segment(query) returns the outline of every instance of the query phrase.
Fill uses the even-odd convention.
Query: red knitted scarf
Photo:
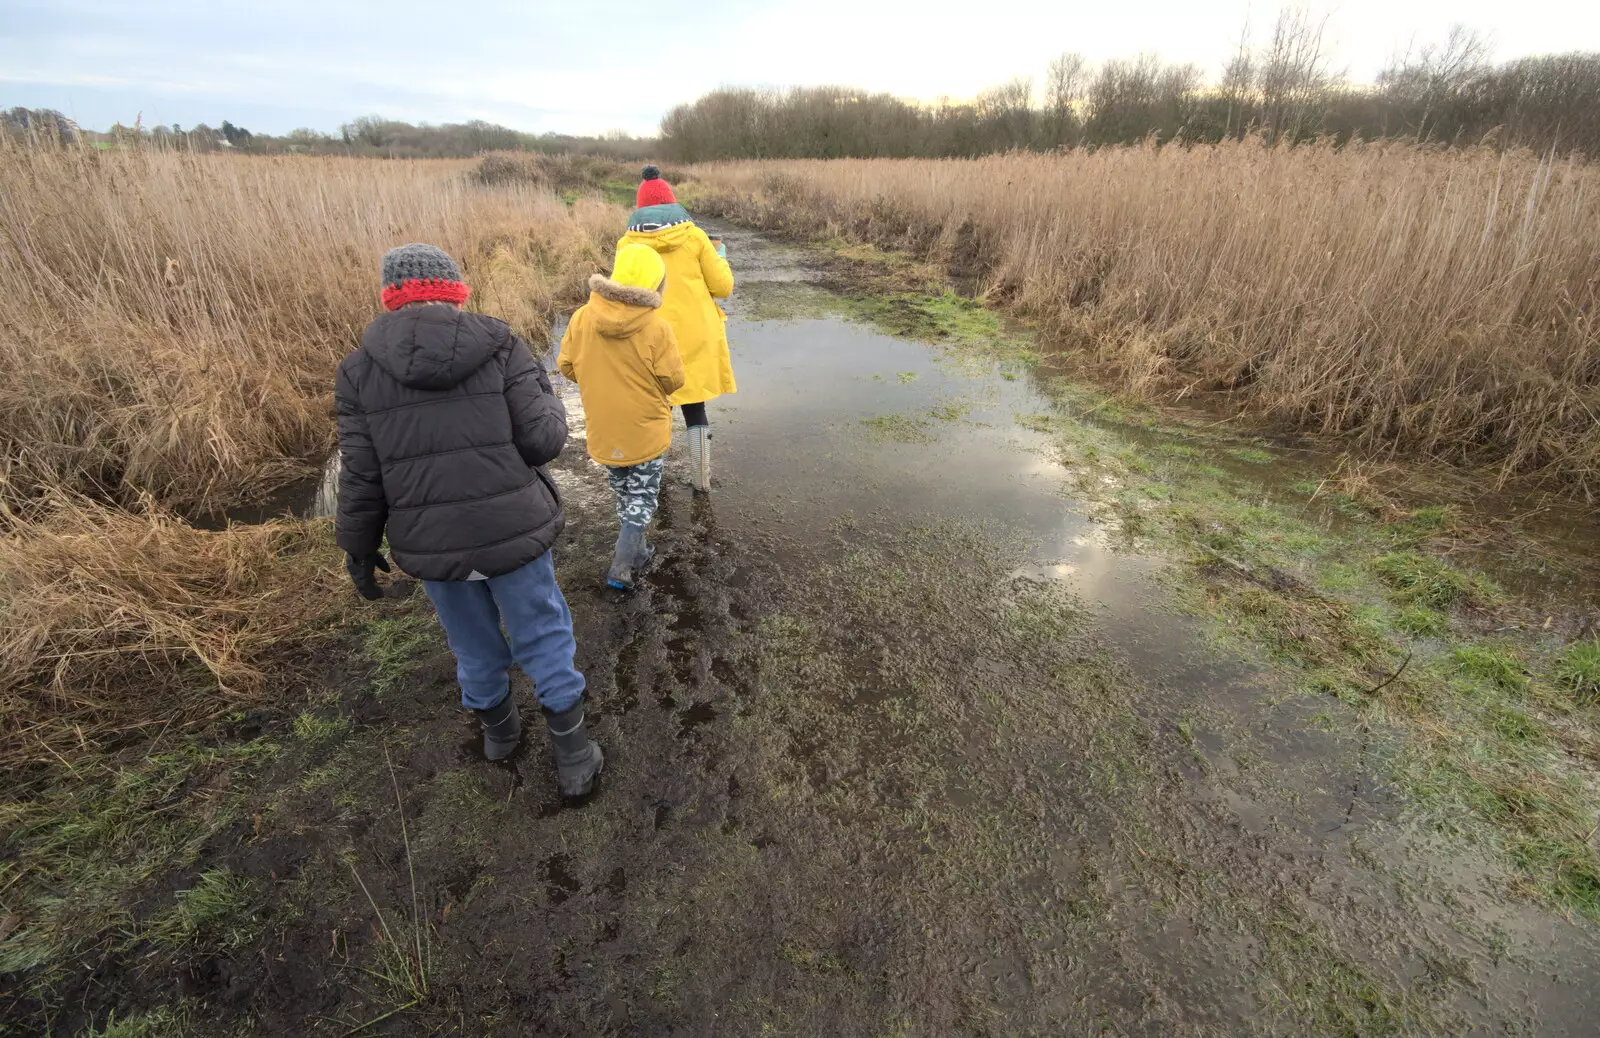
[[[471,289],[463,282],[440,279],[410,279],[397,286],[391,285],[383,287],[381,299],[386,310],[393,311],[409,303],[435,301],[462,304],[470,297]]]

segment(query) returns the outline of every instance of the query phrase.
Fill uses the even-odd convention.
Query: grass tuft
[[[259,893],[251,879],[233,874],[226,867],[203,871],[192,887],[176,892],[174,908],[156,918],[147,931],[147,936],[157,943],[172,948],[201,944],[224,950],[237,949],[251,942],[263,928],[259,913]]]
[[[1523,661],[1507,649],[1485,644],[1467,644],[1452,650],[1451,658],[1457,673],[1486,682],[1506,691],[1520,691],[1528,685],[1528,675]]]
[[[1445,615],[1434,609],[1423,606],[1408,606],[1400,610],[1394,617],[1394,626],[1403,633],[1415,637],[1440,637],[1449,633],[1449,620]]]
[[[365,621],[362,631],[362,650],[373,667],[371,694],[380,696],[392,689],[412,671],[416,664],[416,658],[438,635],[438,628],[427,610],[405,612],[397,616],[377,617]]]
[[[89,1028],[79,1034],[78,1038],[183,1038],[194,1033],[189,1013],[184,1009],[165,1006],[133,1015],[121,1017],[113,1010],[102,1026]]]
[[[1591,705],[1600,704],[1600,640],[1590,640],[1569,645],[1556,660],[1554,675],[1557,686],[1578,702]]]
[[[861,424],[867,427],[874,436],[880,439],[913,444],[930,442],[935,438],[929,431],[930,424],[927,419],[899,414],[889,414],[861,420]]]
[[[1381,555],[1372,561],[1373,569],[1383,581],[1398,593],[1402,601],[1441,611],[1463,604],[1485,605],[1499,598],[1498,590],[1481,575],[1470,575],[1431,556],[1407,550]]]

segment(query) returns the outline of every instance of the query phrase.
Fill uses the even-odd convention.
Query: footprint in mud
[[[681,739],[688,737],[694,730],[711,721],[717,717],[717,710],[709,703],[697,703],[689,706],[678,714],[679,727],[677,736]]]
[[[635,673],[641,652],[640,639],[635,634],[618,653],[613,669],[613,679],[618,695],[616,707],[618,715],[625,715],[638,704],[638,681]]]
[[[672,807],[670,802],[663,800],[657,800],[652,805],[652,823],[654,829],[659,830],[665,827],[670,818]]]
[[[663,571],[658,586],[671,600],[676,609],[668,628],[673,635],[665,640],[665,646],[673,674],[679,685],[685,688],[694,688],[698,684],[699,658],[707,627],[701,599],[691,588],[700,579],[689,568],[689,563],[686,559],[682,564]]]
[[[543,869],[547,887],[547,894],[550,904],[555,905],[563,902],[582,889],[582,883],[569,872],[570,856],[564,853],[557,853],[544,862]]]
[[[724,688],[730,691],[747,691],[747,685],[739,675],[732,662],[724,656],[714,655],[711,662],[711,674]]]

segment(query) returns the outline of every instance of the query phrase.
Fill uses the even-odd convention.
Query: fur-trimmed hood
[[[629,305],[658,308],[663,304],[659,292],[640,287],[623,285],[599,273],[590,276],[589,285],[591,292],[606,299]]]
[[[647,289],[621,284],[601,274],[592,274],[589,283],[591,296],[587,305],[593,314],[596,330],[606,338],[622,339],[632,336],[648,323],[662,303],[661,294]]]

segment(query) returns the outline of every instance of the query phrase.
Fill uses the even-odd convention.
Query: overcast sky
[[[523,130],[591,133],[613,128],[652,135],[664,110],[720,85],[849,84],[919,98],[964,97],[1019,73],[1040,77],[1051,55],[1076,50],[1095,61],[1152,50],[1167,60],[1197,62],[1214,78],[1249,20],[1258,43],[1267,36],[1279,5],[1235,0],[1148,0],[1142,3],[1063,0],[864,0],[644,2],[515,2],[511,0],[337,0],[234,3],[223,0],[0,0],[0,106],[55,107],[93,130],[142,115],[146,125],[232,122],[275,135],[303,125],[329,131],[358,114],[378,114],[410,121],[451,122],[482,118]],[[1345,0],[1311,9],[1326,13],[1334,65],[1367,82],[1395,50],[1441,38],[1451,23],[1462,22],[1491,38],[1495,59],[1568,50],[1600,50],[1600,2],[1592,0]]]

